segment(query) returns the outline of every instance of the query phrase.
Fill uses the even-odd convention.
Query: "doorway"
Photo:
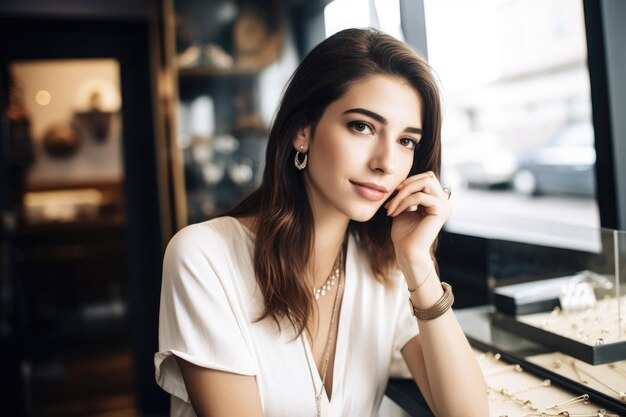
[[[162,246],[154,134],[147,21],[97,21],[0,17],[0,37],[13,40],[0,44],[0,114],[2,118],[0,165],[1,252],[0,307],[0,353],[10,355],[11,364],[0,378],[8,393],[7,415],[46,416],[133,416],[164,409],[165,399],[153,382],[152,354],[156,349],[156,333]]]

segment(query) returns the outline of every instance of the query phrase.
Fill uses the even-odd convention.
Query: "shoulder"
[[[198,223],[191,224],[182,228],[172,237],[167,245],[167,251],[178,250],[186,251],[201,248],[210,251],[223,249],[230,244],[241,240],[245,237],[243,232],[242,227],[236,219],[232,217],[217,217],[217,218]]]
[[[169,242],[165,251],[162,268],[162,276],[163,288],[168,289],[172,288],[177,291],[182,289],[190,294],[221,293],[225,288],[240,285],[252,286],[252,282],[248,283],[248,277],[255,277],[251,272],[253,259],[253,247],[251,241],[242,225],[235,219],[231,217],[222,217],[186,226],[175,234]],[[242,281],[241,277],[247,278]]]
[[[224,255],[229,252],[235,250],[243,244],[246,238],[244,229],[235,218],[229,217],[219,217],[204,222],[192,224],[185,227],[178,231],[170,240],[167,246],[165,256],[183,257],[184,258],[196,256]]]

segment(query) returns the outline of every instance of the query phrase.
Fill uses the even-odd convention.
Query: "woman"
[[[159,351],[155,356],[157,382],[172,395],[172,416],[203,416],[376,416],[387,383],[393,354],[400,351],[427,402],[437,416],[487,416],[486,386],[472,351],[451,309],[452,290],[439,280],[433,254],[438,233],[450,213],[449,195],[439,183],[441,113],[439,93],[428,64],[402,42],[374,30],[349,29],[329,37],[308,54],[290,80],[271,130],[262,186],[228,215],[184,228],[172,238],[165,253],[161,301]]]

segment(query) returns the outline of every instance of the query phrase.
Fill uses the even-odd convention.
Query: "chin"
[[[362,207],[355,209],[350,210],[347,214],[350,219],[357,222],[366,222],[372,219],[381,207],[380,205],[375,205],[377,206]]]

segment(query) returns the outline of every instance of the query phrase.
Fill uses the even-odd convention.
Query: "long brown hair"
[[[298,129],[310,125],[312,137],[316,126],[328,105],[341,97],[351,85],[368,76],[383,75],[399,77],[409,82],[422,98],[423,104],[422,122],[423,136],[415,153],[410,175],[430,170],[439,175],[441,115],[440,96],[432,71],[425,59],[402,42],[388,35],[373,29],[348,29],[337,33],[317,45],[302,61],[290,79],[271,129],[266,154],[266,162],[261,186],[241,203],[227,214],[236,217],[254,215],[256,237],[254,265],[257,280],[265,300],[265,310],[259,320],[272,316],[280,328],[280,318],[287,318],[299,334],[305,327],[314,307],[313,295],[303,275],[307,268],[314,241],[313,219],[302,173],[295,168],[293,140]],[[382,282],[397,266],[390,236],[391,222],[382,206],[368,222],[350,222],[350,231],[355,233],[375,276]]]

